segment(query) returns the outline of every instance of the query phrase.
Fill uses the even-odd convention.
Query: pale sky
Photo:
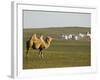
[[[23,11],[23,24],[24,28],[38,28],[53,27],[61,27],[74,26],[87,27],[91,27],[91,14],[87,13],[73,13],[69,12],[71,13],[67,12],[54,12],[40,11]]]

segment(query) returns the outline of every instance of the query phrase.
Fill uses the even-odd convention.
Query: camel
[[[28,56],[28,52],[30,48],[37,49],[39,50],[39,56],[43,57],[43,53],[42,52],[43,50],[48,48],[49,47],[51,42],[53,38],[52,38],[48,36],[44,39],[42,34],[38,39],[36,35],[37,34],[33,34],[30,38],[26,43],[27,52],[26,53]]]

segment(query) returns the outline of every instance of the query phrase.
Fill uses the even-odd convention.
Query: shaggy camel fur
[[[30,48],[37,49],[39,50],[39,56],[43,57],[42,49],[43,51],[43,49],[47,49],[49,47],[52,40],[51,36],[50,38],[49,36],[44,39],[43,38],[42,34],[38,39],[36,35],[37,34],[33,34],[30,39],[26,42],[27,53],[26,51],[26,53],[27,55]]]

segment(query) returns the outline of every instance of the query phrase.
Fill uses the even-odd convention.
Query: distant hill
[[[28,37],[32,34],[35,33],[40,35],[41,34],[45,36],[49,36],[56,37],[60,35],[61,34],[76,34],[81,33],[86,34],[86,32],[91,32],[91,28],[87,27],[52,27],[48,28],[31,28],[23,29],[24,33],[24,37]]]

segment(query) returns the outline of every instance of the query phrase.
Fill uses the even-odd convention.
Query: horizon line
[[[24,29],[27,28],[25,29],[30,28],[66,28],[73,27],[86,28],[91,28],[91,26],[62,26],[64,27],[58,26],[55,26],[51,27],[23,27]]]

